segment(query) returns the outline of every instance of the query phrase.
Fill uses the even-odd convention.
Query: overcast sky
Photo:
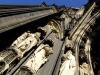
[[[68,7],[78,7],[79,8],[86,4],[88,1],[89,0],[0,0],[0,4],[42,4],[40,3],[44,2],[48,5],[50,5],[55,4],[59,6],[64,5]]]

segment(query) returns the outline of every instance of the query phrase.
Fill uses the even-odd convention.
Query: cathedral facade
[[[99,36],[100,28],[99,24],[100,16],[100,1],[98,0],[89,0],[89,2],[81,8],[69,7],[71,8],[64,6],[58,6],[54,4],[50,6],[48,5],[44,2],[40,5],[0,5],[0,75],[100,75],[100,42],[99,44],[100,38],[99,40],[100,34]]]

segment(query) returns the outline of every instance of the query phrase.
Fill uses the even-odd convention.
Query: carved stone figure
[[[17,58],[16,55],[17,57],[16,52],[15,53],[12,49],[8,48],[7,49],[0,52],[0,74],[1,74],[9,68],[11,63]]]
[[[21,35],[21,36],[16,39],[18,40],[16,40],[12,43],[11,47],[13,47],[13,49],[17,52],[18,56],[19,57],[21,57],[19,58],[23,57],[24,53],[26,53],[28,51],[37,44],[41,35],[41,33],[37,32],[33,34],[34,33],[26,32],[25,33]]]
[[[8,49],[1,51],[0,54],[0,60],[2,60],[10,54],[12,53],[12,51]]]
[[[81,65],[80,66],[80,75],[90,75],[89,72],[89,68],[90,68],[88,64],[85,62]]]
[[[5,61],[1,60],[0,61],[0,74],[1,74],[6,70],[9,68],[9,63],[8,65]]]
[[[30,34],[30,31],[28,31],[24,33],[19,37],[12,43],[11,47],[15,47],[16,46],[20,43],[25,39],[27,38],[28,34]]]
[[[61,65],[59,75],[74,75],[76,67],[75,57],[72,55],[72,51],[70,49],[67,53],[62,56],[63,63]]]
[[[23,74],[22,73],[22,72],[25,73],[22,71],[21,70],[25,69],[23,70],[28,72],[29,70],[31,74],[32,72],[33,74],[37,73],[37,72],[41,66],[42,65],[46,62],[47,62],[47,61],[49,57],[49,55],[53,54],[53,51],[51,47],[47,44],[41,44],[36,50],[24,64],[20,69],[19,75]],[[26,69],[28,70],[25,70]]]

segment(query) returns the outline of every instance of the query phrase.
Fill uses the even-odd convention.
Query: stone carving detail
[[[0,54],[0,74],[1,74],[6,70],[7,70],[12,62],[16,60],[14,59],[21,58],[22,58],[24,54],[28,51],[38,43],[40,39],[39,39],[41,35],[41,33],[39,32],[33,33],[35,34],[31,33],[30,32],[29,30],[28,32],[26,32],[19,37],[12,43],[10,47],[5,50],[1,51]]]
[[[10,54],[12,53],[12,51],[8,49],[1,51],[0,54],[0,60],[2,60]]]
[[[0,74],[2,74],[5,70],[9,68],[9,66],[5,61],[1,60],[0,61]]]
[[[47,30],[43,27],[38,27],[38,32],[41,32],[41,37],[42,39],[46,36],[47,32]]]
[[[8,69],[10,65],[16,58],[17,54],[11,49],[7,48],[7,49],[0,52],[0,74],[1,74]]]
[[[89,75],[89,70],[90,66],[85,62],[84,63],[83,62],[81,66],[80,64],[80,75]]]
[[[37,45],[38,41],[39,43],[39,39],[41,35],[41,33],[39,32],[37,32],[33,34],[34,33],[30,33],[28,30],[28,32],[26,32],[19,37],[18,36],[17,40],[14,41],[11,46],[17,53],[18,55],[18,57],[22,58],[24,54],[25,53],[30,50],[30,49],[36,45]]]
[[[75,17],[77,19],[79,19],[84,13],[85,7],[84,6],[76,12]]]
[[[76,65],[75,56],[72,55],[72,51],[70,50],[66,52],[67,53],[63,55],[62,58],[63,61],[61,65],[59,75],[74,75],[75,73]]]
[[[53,54],[53,52],[52,47],[51,47],[47,44],[41,44],[36,50],[28,59],[23,65],[20,69],[19,74],[20,75],[28,75],[24,73],[27,73],[32,74],[32,75],[37,73],[37,72],[41,66],[42,65],[47,62],[47,61],[49,57],[49,55]]]
[[[66,47],[71,48],[72,48],[72,40],[69,40],[67,36],[66,39]]]

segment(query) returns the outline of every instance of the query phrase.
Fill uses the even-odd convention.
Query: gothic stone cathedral
[[[81,8],[68,7],[62,6],[58,6],[54,4],[50,6],[43,2],[41,5],[0,5],[0,75],[100,75],[100,33],[99,35],[100,29],[100,25],[99,27],[100,19],[100,1],[98,0],[89,0],[89,2]]]

